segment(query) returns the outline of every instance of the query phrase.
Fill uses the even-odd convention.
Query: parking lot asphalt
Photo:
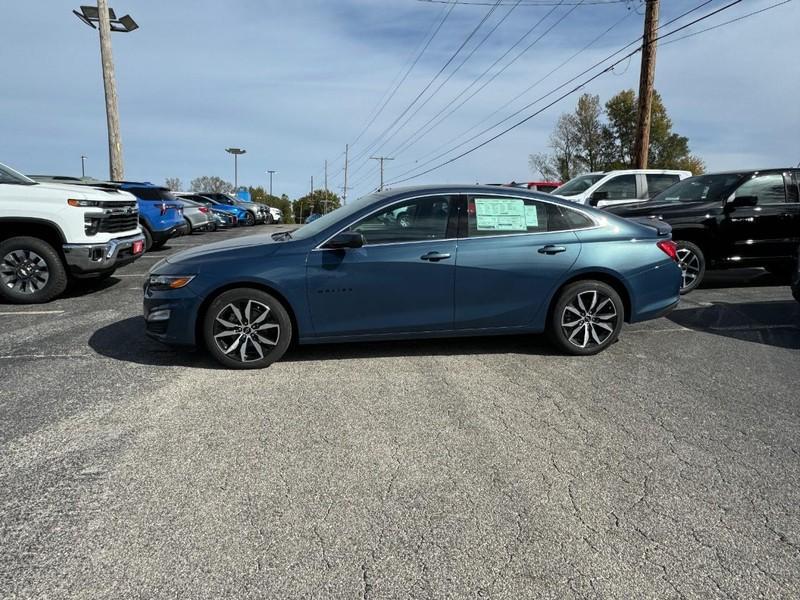
[[[576,358],[558,355],[541,336],[350,344],[297,348],[266,371],[223,371],[202,352],[175,351],[144,338],[140,289],[146,269],[161,257],[190,246],[275,229],[265,226],[182,238],[122,269],[108,282],[73,289],[63,298],[42,306],[0,306],[0,598],[800,598],[800,308],[783,283],[759,270],[714,273],[667,318],[624,328],[620,341],[598,357]]]

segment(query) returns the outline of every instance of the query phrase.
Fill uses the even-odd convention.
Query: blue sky
[[[323,161],[329,159],[329,188],[341,187],[344,144],[353,142],[388,89],[447,6],[414,0],[296,0],[292,1],[120,0],[110,3],[118,14],[132,13],[141,29],[113,37],[127,178],[163,183],[166,177],[180,177],[185,184],[198,175],[217,175],[233,181],[233,160],[223,149],[234,145],[248,150],[239,163],[239,183],[265,186],[267,169],[275,169],[274,191],[296,197],[308,191],[312,174],[317,188],[322,185]],[[796,165],[800,159],[800,81],[793,61],[800,53],[800,0],[756,17],[659,48],[656,81],[678,132],[689,137],[692,150],[704,158],[710,169]],[[359,157],[424,87],[489,10],[487,6],[456,6],[395,97],[351,150],[351,198],[368,192],[378,184],[377,164],[367,158],[372,152],[397,156],[385,165],[387,182],[416,167],[566,59],[615,22],[617,26],[593,46],[489,121],[491,125],[641,35],[642,16],[621,4],[578,7],[504,73],[413,146],[395,153],[402,141],[445,106],[551,8],[518,5],[472,57],[392,140]],[[28,173],[80,174],[80,155],[88,155],[87,174],[106,178],[108,168],[103,94],[97,35],[69,12],[78,3],[50,0],[6,4],[0,24],[2,94],[0,98],[0,161]],[[559,114],[575,106],[572,96],[493,143],[460,160],[411,182],[487,182],[533,179],[527,163],[528,154],[546,150],[548,135]],[[585,88],[605,100],[619,90],[638,86],[638,55]],[[431,90],[435,89],[479,39],[512,8],[500,5]],[[773,4],[777,0],[747,0],[694,30]],[[662,22],[700,4],[700,0],[663,0]],[[559,6],[519,49],[570,9]],[[728,2],[716,0],[698,15]]]

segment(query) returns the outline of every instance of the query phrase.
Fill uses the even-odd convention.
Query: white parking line
[[[25,315],[36,315],[57,314],[61,314],[66,311],[60,310],[50,310],[28,311],[21,311],[12,311],[0,312],[0,316]]]

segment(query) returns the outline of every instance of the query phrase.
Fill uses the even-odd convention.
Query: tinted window
[[[787,200],[790,202],[800,202],[800,189],[798,189],[798,183],[800,183],[800,178],[797,173],[787,175],[786,183],[787,191]]]
[[[600,186],[595,192],[603,192],[607,194],[606,199],[611,200],[616,200],[633,199],[637,198],[636,181],[636,175],[621,175],[613,178]]]
[[[532,233],[567,230],[574,227],[556,205],[528,198],[494,197],[483,197],[477,196],[469,198],[468,209],[468,233],[470,237],[511,234]]]
[[[350,227],[350,230],[360,232],[365,238],[367,244],[380,244],[443,239],[446,235],[450,205],[450,196],[434,196],[411,200],[396,204],[369,216]]]
[[[560,207],[561,212],[569,226],[570,229],[583,229],[595,226],[595,223],[591,219],[584,214],[574,210],[564,207]]]
[[[564,196],[571,196],[579,194],[585,191],[606,175],[599,173],[597,174],[592,174],[579,176],[569,181],[563,185],[555,189],[552,193]]]
[[[780,174],[772,174],[768,175],[758,176],[747,181],[738,188],[735,193],[736,197],[752,196],[757,197],[757,204],[773,204],[786,202],[786,196],[783,176]]]
[[[688,202],[721,201],[729,195],[740,181],[744,178],[744,174],[722,174],[718,175],[706,175],[693,177],[680,181],[652,199],[656,202]]]
[[[175,196],[168,191],[164,189],[153,187],[143,187],[139,188],[131,187],[127,187],[125,190],[144,200],[175,200]]]
[[[648,196],[651,198],[667,189],[672,185],[678,182],[680,179],[678,175],[658,174],[646,174],[646,177],[648,189]]]

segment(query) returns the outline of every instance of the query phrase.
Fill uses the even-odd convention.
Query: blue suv
[[[170,238],[188,233],[188,227],[183,215],[183,203],[166,188],[158,186],[148,182],[119,182],[121,189],[135,195],[138,201],[140,227],[141,226],[145,238],[145,250],[158,249],[164,245]]]

